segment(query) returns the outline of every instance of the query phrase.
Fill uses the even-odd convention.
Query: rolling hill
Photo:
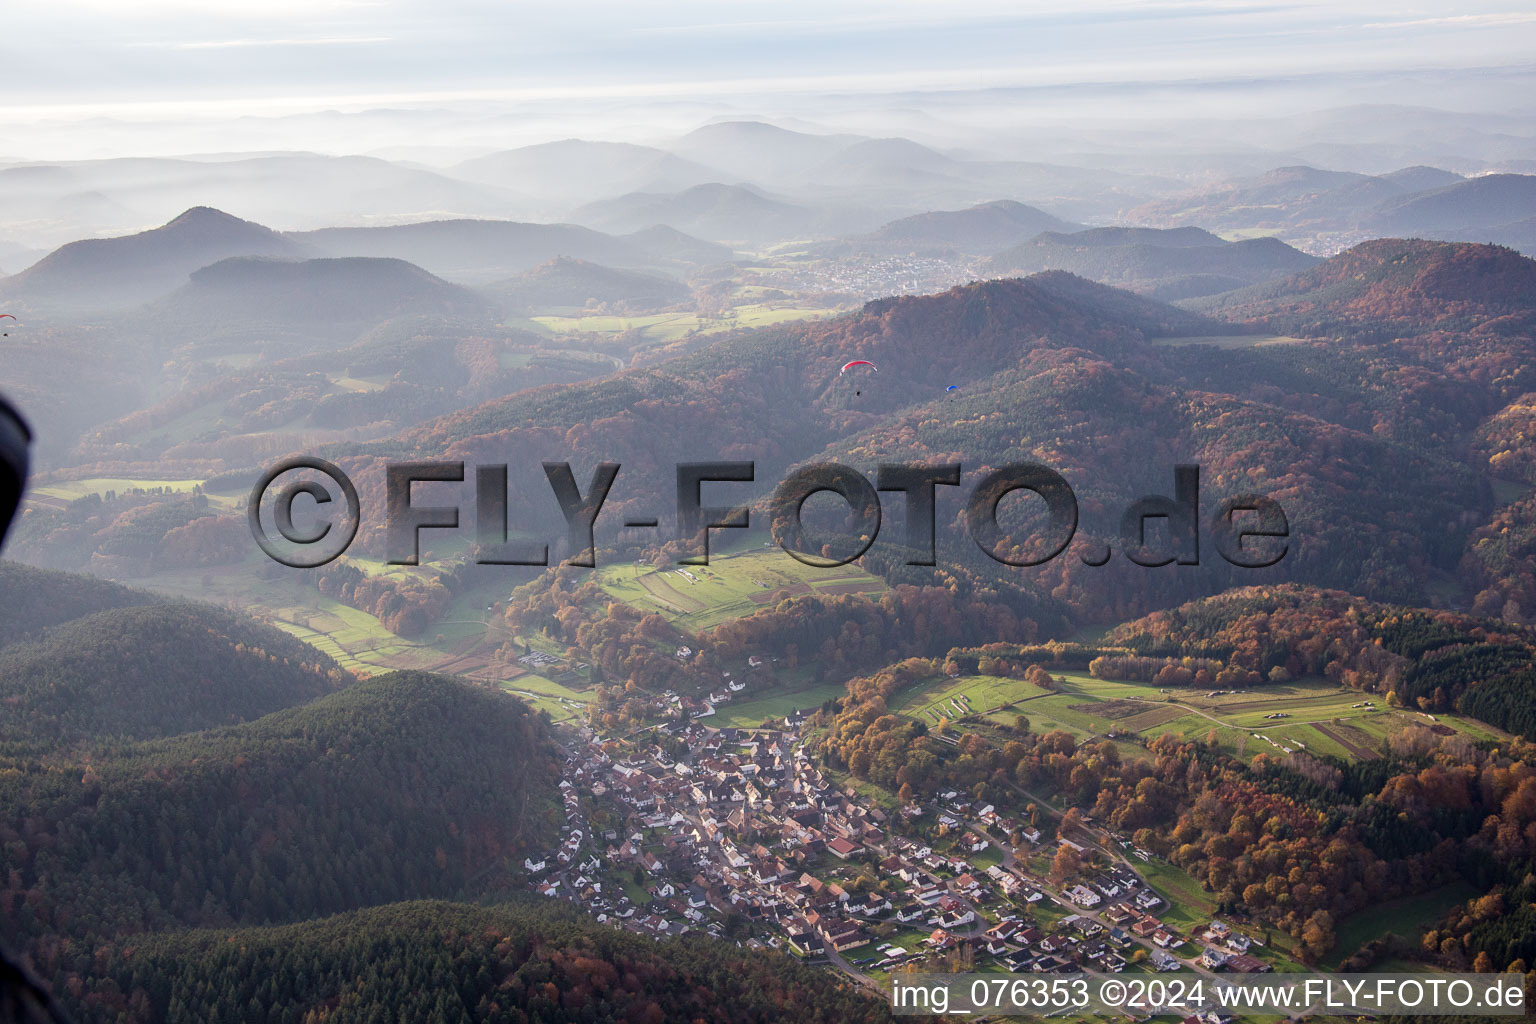
[[[673,193],[635,193],[583,205],[570,213],[571,219],[605,231],[633,232],[658,224],[712,241],[761,243],[814,236],[825,231],[825,216],[814,209],[768,196],[748,186],[708,183]]]
[[[542,224],[481,220],[452,220],[367,228],[331,228],[293,234],[292,238],[329,256],[389,258],[404,260],[445,278],[481,285],[525,271],[560,256],[588,260],[605,265],[629,267],[648,265],[654,259],[643,246],[574,224]],[[676,250],[676,239],[669,243]]]
[[[850,247],[892,252],[916,250],[951,249],[964,253],[987,255],[1018,244],[1046,231],[1071,232],[1082,228],[1035,208],[1010,200],[999,200],[960,210],[927,212],[895,220],[867,235],[849,241]]]
[[[483,291],[510,309],[522,312],[572,307],[584,308],[594,304],[615,311],[639,311],[665,307],[687,299],[691,293],[687,287],[675,280],[654,275],[605,267],[585,261],[560,257],[516,277],[488,286]]]
[[[0,297],[22,309],[105,310],[136,306],[166,294],[185,284],[189,273],[231,257],[263,257],[297,260],[309,254],[308,248],[264,227],[206,207],[195,207],[159,228],[116,238],[86,239],[66,244],[22,272],[0,281]]]
[[[160,603],[95,612],[56,627],[39,640],[9,645],[0,651],[0,737],[42,747],[111,739],[151,739],[246,721],[314,699],[336,689],[346,678],[328,656],[280,631],[212,606]]]
[[[97,577],[38,568],[13,561],[0,561],[0,606],[7,610],[0,618],[0,648],[18,641],[38,639],[44,630],[98,612],[154,603],[160,599],[146,591],[135,590]]]
[[[1230,319],[1259,320],[1295,325],[1316,335],[1339,325],[1391,324],[1394,329],[1422,333],[1441,326],[1450,327],[1531,310],[1536,303],[1536,263],[1509,249],[1490,245],[1391,238],[1368,241],[1294,276],[1210,299],[1200,307]]]
[[[1253,227],[1298,230],[1312,228],[1339,229],[1354,223],[1360,216],[1388,198],[1405,194],[1409,189],[1400,183],[1351,172],[1338,172],[1293,165],[1179,196],[1155,201],[1127,212],[1124,219],[1131,224],[1164,227],[1199,225],[1219,232]]]
[[[195,271],[186,285],[153,305],[152,316],[167,325],[207,324],[236,329],[256,323],[275,324],[299,329],[374,324],[402,314],[441,316],[484,316],[489,310],[487,302],[468,290],[442,280],[401,259],[365,257],[331,258],[299,261],[235,257]]]
[[[814,134],[795,131],[756,121],[731,121],[706,125],[686,134],[668,147],[671,152],[696,163],[722,170],[733,180],[755,182],[766,187],[804,179],[807,169],[828,159],[838,152],[862,140],[861,136],[842,134]]]
[[[1104,283],[1169,301],[1214,294],[1288,276],[1320,262],[1274,238],[1257,238],[1230,243],[1196,227],[1165,229],[1137,228],[1096,228],[1074,233],[1048,232],[995,255],[987,265],[988,273],[1001,275],[1026,274],[1047,270],[1064,270]]]
[[[1512,244],[1517,237],[1525,241],[1529,231],[1515,226],[1536,218],[1536,175],[1492,174],[1474,178],[1381,203],[1365,220],[1364,226],[1375,233],[1404,237],[1424,237]]]
[[[720,172],[663,150],[634,144],[569,139],[513,149],[469,160],[449,168],[449,174],[467,180],[507,187],[521,193],[569,203],[641,191],[674,191],[720,179]]]
[[[462,896],[478,884],[495,885],[521,851],[544,848],[554,834],[554,765],[544,724],[515,698],[424,673],[396,673],[363,681],[315,701],[242,724],[166,739],[101,748],[67,761],[6,754],[0,829],[17,838],[7,849],[8,891],[26,895],[0,910],[8,931],[52,975],[50,936],[89,941],[179,927],[270,923],[296,920],[404,899]]]
[[[255,1002],[273,1019],[287,1019],[323,1006],[334,1020],[532,1020],[579,1019],[593,1022],[662,1020],[757,1024],[792,1019],[810,1024],[860,1024],[891,1020],[886,1002],[784,953],[746,950],[709,938],[652,939],[604,926],[566,906],[524,898],[488,907],[439,902],[395,904],[287,927],[187,932],[135,938],[103,952],[109,969],[85,979],[72,1005],[86,1005],[122,992],[130,1009],[121,1017],[128,1024],[200,1024],[240,1015]],[[419,985],[414,975],[430,969],[442,985]]]

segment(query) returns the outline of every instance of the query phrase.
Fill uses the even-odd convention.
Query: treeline
[[[403,903],[287,927],[171,934],[111,943],[95,953],[96,970],[65,978],[66,1004],[92,1019],[115,1024],[205,1024],[232,1020],[250,1024],[369,1024],[382,1020],[445,1024],[471,1020],[488,1024],[528,1024],[538,1021],[644,1024],[684,1021],[755,1024],[792,1020],[815,1024],[862,1024],[891,1019],[887,1002],[859,990],[834,973],[803,965],[783,953],[748,951],[704,936],[657,941],[599,924],[566,905],[524,901],[488,907],[428,902]]]
[[[346,559],[329,563],[317,571],[315,584],[320,593],[373,616],[390,632],[406,637],[419,636],[446,612],[460,586],[464,565],[425,578],[414,574],[369,575]]]
[[[717,688],[722,672],[757,655],[778,658],[778,667],[789,672],[810,664],[816,679],[834,678],[887,661],[892,654],[938,656],[955,646],[996,638],[1017,641],[1034,639],[1038,626],[1004,605],[978,597],[965,597],[945,589],[898,586],[876,597],[861,595],[794,595],[761,610],[700,633],[683,633],[661,616],[613,599],[588,577],[563,569],[517,589],[507,603],[506,623],[514,634],[544,633],[580,653],[597,670],[593,681],[648,690]],[[696,652],[684,662],[675,657],[678,646],[687,645]]]
[[[1316,675],[1355,689],[1381,694],[1396,705],[1431,712],[1460,711],[1511,732],[1536,740],[1536,633],[1519,625],[1446,611],[1433,611],[1380,604],[1337,591],[1289,586],[1243,589],[1155,613],[1115,628],[1104,639],[1142,653],[1143,660],[1132,664],[1150,668],[1159,656],[1225,660],[1227,668],[1267,679]],[[1210,678],[1220,686],[1218,673]]]
[[[1260,684],[1264,679],[1259,673],[1225,665],[1217,659],[1186,657],[1181,659],[1138,656],[1104,655],[1091,660],[1088,667],[1090,673],[1100,679],[1128,680],[1153,683],[1161,687],[1246,687]],[[1276,671],[1284,673],[1284,669],[1277,666]]]

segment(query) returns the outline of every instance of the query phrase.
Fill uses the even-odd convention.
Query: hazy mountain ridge
[[[1166,229],[1134,228],[1097,228],[1070,234],[1050,232],[998,253],[984,265],[989,274],[1025,274],[1048,270],[1064,270],[1104,283],[1169,301],[1221,293],[1294,274],[1320,261],[1273,238],[1253,238],[1230,243],[1197,227]]]
[[[555,307],[584,308],[594,303],[615,310],[637,311],[673,305],[692,295],[687,287],[670,278],[602,266],[582,260],[558,257],[516,277],[486,286],[483,291],[511,309],[524,312]]]
[[[66,244],[24,271],[0,281],[0,298],[24,308],[33,307],[95,310],[132,307],[146,302],[183,285],[192,272],[227,258],[252,256],[297,259],[311,254],[308,249],[260,225],[205,207],[193,207],[160,228],[132,235],[102,239],[86,239]]]
[[[763,243],[824,236],[835,232],[839,226],[868,215],[823,210],[770,196],[752,187],[714,182],[695,186],[676,193],[635,193],[586,204],[570,212],[571,219],[609,232],[635,232],[659,224],[715,242]]]
[[[857,250],[869,249],[886,252],[904,252],[910,250],[954,249],[960,252],[985,255],[1024,241],[1046,231],[1070,232],[1082,228],[1036,208],[1011,200],[998,200],[959,210],[926,212],[895,220],[866,235],[849,239],[844,247]]]
[[[382,257],[341,257],[298,261],[234,256],[191,273],[189,283],[155,304],[150,314],[170,322],[247,325],[253,322],[283,324],[306,330],[326,326],[376,323],[403,314],[476,317],[489,313],[487,302],[467,289],[453,285],[404,260]]]
[[[479,285],[525,271],[560,256],[581,259],[595,263],[628,268],[687,264],[689,255],[717,251],[707,243],[675,235],[640,232],[621,238],[574,224],[540,224],[509,221],[453,220],[367,228],[331,228],[289,236],[329,255],[403,258],[439,276]]]

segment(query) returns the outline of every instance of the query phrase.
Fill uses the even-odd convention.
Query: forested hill
[[[213,606],[179,602],[119,608],[89,614],[51,629],[42,639],[0,647],[0,740],[40,747],[91,740],[156,738],[245,721],[312,700],[352,681],[329,656],[281,631]],[[77,578],[88,592],[87,577]]]
[[[1232,573],[1218,560],[1210,572],[1143,572],[1119,557],[1104,571],[1068,553],[1037,573],[1002,572],[1009,585],[1062,596],[1066,612],[1110,622],[1239,583],[1302,582],[1407,604],[1521,597],[1511,558],[1467,561],[1468,542],[1495,512],[1489,462],[1467,443],[1483,422],[1536,388],[1536,263],[1498,247],[1388,239],[1367,243],[1218,311],[1224,323],[1060,272],[960,286],[939,294],[877,300],[847,317],[738,334],[696,351],[570,387],[531,390],[445,417],[367,455],[337,450],[369,499],[383,500],[383,455],[503,462],[512,450],[586,466],[609,460],[625,467],[604,510],[609,522],[671,505],[675,462],[708,459],[754,460],[762,495],[796,463],[832,457],[868,472],[880,458],[959,461],[972,473],[1010,461],[1039,461],[1063,473],[1081,497],[1083,541],[1117,546],[1120,514],[1137,496],[1169,492],[1174,464],[1201,464],[1203,517],[1227,496],[1244,491],[1266,494],[1287,510],[1295,543],[1275,571]],[[533,458],[512,465],[512,492],[530,497],[515,515],[528,530],[561,536],[565,529]],[[995,577],[1000,573],[953,529],[962,542],[949,560]],[[382,526],[364,526],[361,550],[382,550]],[[1422,498],[1406,505],[1398,498],[1410,488]],[[839,371],[858,358],[878,365]]]
[[[459,896],[506,881],[506,870],[533,849],[546,849],[554,835],[556,768],[544,722],[515,698],[424,673],[392,673],[242,725],[93,752],[75,759],[0,756],[0,928],[26,946],[46,978],[74,960],[73,943],[176,927],[284,922],[404,899]]]
[[[1289,678],[1316,674],[1355,688],[1385,695],[1389,704],[1433,712],[1458,711],[1536,741],[1536,634],[1528,627],[1456,613],[1378,604],[1343,592],[1286,586],[1241,589],[1151,614],[1111,630],[1104,640],[1150,655],[1210,657],[1265,677],[1279,667]]]
[[[25,638],[35,638],[44,629],[102,610],[152,603],[160,599],[150,593],[135,590],[92,576],[41,569],[11,561],[0,561],[0,646]]]
[[[1229,319],[1266,319],[1318,334],[1353,326],[1390,326],[1394,331],[1411,333],[1528,312],[1536,305],[1536,263],[1511,249],[1494,245],[1393,238],[1371,240],[1287,279],[1233,292],[1196,304]]]
[[[489,908],[423,901],[382,907],[304,924],[273,928],[169,934],[113,943],[98,951],[100,970],[68,999],[85,1017],[134,1024],[200,1024],[227,1020],[258,1024],[371,1024],[382,1020],[437,1024],[465,1020],[504,1024],[544,1021],[624,1022],[707,1021],[717,1024],[754,1024],[787,1021],[809,1024],[859,1024],[890,1019],[885,1001],[853,988],[832,972],[809,967],[784,954],[748,951],[705,937],[657,941],[601,925],[566,906],[521,901]]]

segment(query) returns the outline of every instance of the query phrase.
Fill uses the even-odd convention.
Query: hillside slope
[[[515,698],[424,673],[394,673],[354,684],[341,692],[242,725],[102,750],[72,763],[6,755],[0,777],[0,834],[5,835],[6,888],[0,911],[7,933],[25,941],[48,977],[55,972],[63,938],[91,940],[181,926],[247,924],[288,921],[404,899],[462,895],[475,880],[493,884],[523,850],[546,847],[553,833],[554,767],[544,724]]]
[[[437,902],[395,904],[299,925],[234,931],[203,931],[155,936],[111,947],[104,957],[108,969],[86,980],[77,1006],[121,992],[130,1008],[125,1020],[134,1024],[199,1024],[242,1013],[254,1001],[273,1019],[288,1019],[323,1007],[328,1021],[415,1020],[581,1020],[585,1021],[704,1020],[726,1024],[762,1024],[791,1019],[812,1024],[857,1024],[891,1019],[884,1001],[858,990],[830,972],[799,963],[787,954],[746,950],[706,937],[657,941],[601,925],[565,906],[521,900],[489,907]],[[417,984],[429,974],[434,984]]]
[[[86,239],[64,245],[24,271],[0,281],[0,297],[23,308],[99,310],[131,307],[149,301],[182,285],[193,271],[231,257],[302,258],[310,253],[304,246],[266,228],[207,207],[194,207],[159,228],[116,238]]]
[[[151,739],[245,721],[320,697],[350,680],[329,657],[281,631],[212,606],[183,603],[165,603],[95,612],[50,630],[43,639],[0,649],[0,737],[33,745],[58,745],[84,740]]]

